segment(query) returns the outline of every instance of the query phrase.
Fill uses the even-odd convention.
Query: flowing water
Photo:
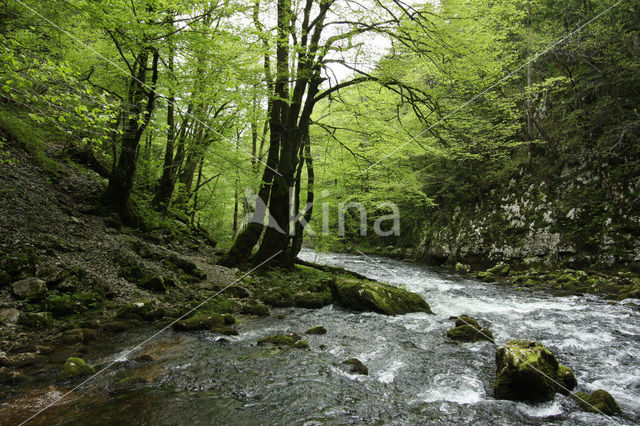
[[[436,315],[419,313],[393,317],[370,313],[354,313],[332,306],[317,310],[286,308],[275,310],[270,317],[247,321],[237,327],[241,335],[222,339],[208,332],[179,334],[168,330],[130,358],[149,353],[154,360],[128,360],[121,354],[152,333],[148,330],[123,333],[100,344],[86,356],[93,365],[120,359],[111,369],[33,420],[39,424],[370,424],[632,424],[640,421],[640,312],[635,308],[589,296],[555,297],[543,292],[517,291],[511,287],[479,282],[442,270],[383,258],[343,254],[318,254],[305,250],[300,257],[321,263],[342,266],[375,279],[401,285],[425,298]],[[454,325],[448,316],[464,313],[475,317],[491,328],[498,344],[517,337],[541,341],[555,353],[559,362],[575,369],[580,391],[606,389],[616,398],[626,417],[615,419],[583,412],[568,398],[558,394],[553,402],[533,405],[493,399],[491,383],[495,376],[494,347],[491,343],[455,344],[446,340],[446,331]],[[255,345],[258,338],[278,333],[301,333],[315,325],[324,325],[328,334],[305,336],[312,349],[282,349]],[[5,406],[42,407],[65,390],[61,389],[35,390]],[[350,374],[340,362],[354,356],[367,365],[369,376]],[[135,374],[147,381],[124,390],[116,388],[116,380]]]

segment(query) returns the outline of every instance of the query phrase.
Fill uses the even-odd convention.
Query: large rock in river
[[[575,387],[577,383],[572,369],[559,364],[552,352],[539,342],[518,339],[512,340],[497,350],[496,355],[497,376],[494,382],[494,396],[498,399],[506,399],[520,401],[540,402],[552,400],[557,392],[567,395],[571,389]]]
[[[338,303],[346,308],[358,311],[371,311],[388,315],[399,315],[414,312],[424,312],[433,314],[428,304],[418,295],[401,288],[395,287],[387,284],[353,278],[338,278],[329,282],[333,298]]]

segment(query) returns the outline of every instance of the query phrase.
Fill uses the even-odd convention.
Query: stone
[[[387,284],[351,278],[338,278],[329,282],[329,284],[334,300],[347,309],[351,309],[357,311],[371,311],[387,315],[400,315],[415,312],[424,312],[429,314],[433,314],[428,304],[418,294],[412,293],[404,289]]]
[[[243,314],[257,316],[269,316],[269,309],[266,305],[262,304],[247,304],[242,307],[240,311]]]
[[[39,329],[50,327],[53,323],[53,318],[50,312],[41,312],[39,313],[21,313],[18,319],[18,324],[22,325],[28,328]]]
[[[41,299],[46,295],[47,289],[46,282],[38,278],[33,277],[29,277],[15,282],[11,285],[13,294],[21,299]]]
[[[116,316],[117,319],[130,319],[145,320],[149,321],[161,318],[164,316],[164,310],[156,307],[154,303],[150,301],[135,301],[123,306],[118,312]]]
[[[211,332],[218,334],[230,336],[231,335],[238,335],[238,332],[234,329],[228,326],[221,325],[219,326],[215,326],[210,329]]]
[[[477,278],[484,282],[492,282],[496,281],[494,274],[490,272],[486,271],[481,271],[476,274]]]
[[[20,311],[14,308],[8,308],[0,311],[0,322],[4,324],[13,324],[17,323],[20,316]]]
[[[321,326],[316,326],[309,329],[305,332],[305,334],[322,335],[327,333],[327,331],[325,327]]]
[[[179,331],[187,331],[210,330],[213,328],[221,327],[225,326],[225,318],[219,314],[210,314],[206,315],[198,314],[196,316],[177,322],[173,325],[174,330]]]
[[[141,288],[155,292],[162,293],[166,292],[166,288],[165,281],[163,277],[158,275],[151,275],[142,279],[138,285]]]
[[[83,376],[90,375],[96,373],[94,367],[87,365],[85,361],[81,358],[75,357],[69,357],[66,361],[59,375],[58,376],[58,380],[66,380]]]
[[[96,340],[98,336],[98,332],[95,330],[85,328],[83,329],[75,329],[64,331],[61,336],[61,341],[65,344],[70,345],[80,343],[87,343]]]
[[[343,360],[343,364],[351,366],[350,367],[350,372],[352,373],[364,375],[368,375],[368,368],[359,360],[355,358],[350,358],[344,361]]]
[[[491,331],[485,328],[474,327],[474,326],[465,324],[465,325],[458,326],[451,329],[447,332],[447,337],[453,340],[461,341],[466,342],[475,342],[485,340],[485,341],[494,342],[493,336]]]
[[[572,397],[583,410],[594,413],[599,413],[611,416],[612,415],[618,415],[622,414],[619,406],[613,397],[606,390],[599,389],[589,394],[582,392],[575,393]]]
[[[267,293],[261,296],[261,300],[266,304],[275,307],[289,307],[294,306],[294,296],[290,289],[284,288],[276,288],[271,290]]]
[[[0,367],[0,384],[11,385],[18,385],[23,383],[27,381],[28,377],[24,373],[17,371],[13,371],[6,367]]]
[[[575,376],[570,368],[560,365],[553,354],[545,346],[538,342],[525,340],[512,340],[502,347],[498,348],[496,355],[497,376],[494,382],[494,396],[498,399],[505,399],[518,401],[539,402],[549,401],[553,399],[556,393],[568,394],[576,385]]]
[[[328,289],[326,291],[320,292],[313,292],[307,291],[298,293],[294,295],[293,302],[294,306],[302,308],[313,309],[319,309],[325,306],[330,305],[333,301],[331,293]]]

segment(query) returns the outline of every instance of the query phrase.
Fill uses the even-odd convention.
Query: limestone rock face
[[[43,297],[46,295],[47,289],[46,283],[42,280],[34,277],[30,277],[14,282],[11,287],[14,295],[21,299],[34,299]]]
[[[400,315],[413,312],[422,312],[433,314],[428,304],[419,295],[410,292],[401,288],[395,287],[388,284],[349,278],[339,278],[329,283],[334,300],[344,307],[350,309],[357,311],[371,311],[388,315]]]
[[[494,396],[498,399],[506,399],[520,401],[540,402],[552,400],[556,393],[568,394],[577,384],[572,369],[559,364],[552,352],[539,342],[524,340],[512,340],[497,350],[496,355],[497,376],[494,382]]]

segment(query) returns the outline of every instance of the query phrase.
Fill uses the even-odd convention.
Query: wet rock
[[[350,367],[350,372],[355,374],[368,375],[368,368],[359,360],[355,358],[350,358],[344,361],[343,360],[343,364],[351,366]]]
[[[58,380],[65,380],[78,377],[94,374],[96,370],[91,366],[87,365],[85,361],[81,358],[75,357],[69,357],[66,361],[59,375],[58,376]]]
[[[122,332],[127,330],[132,327],[131,326],[132,324],[128,322],[124,321],[110,321],[112,322],[108,322],[101,324],[102,329],[109,332]]]
[[[191,318],[176,322],[173,326],[174,330],[179,331],[188,331],[209,330],[213,328],[221,327],[225,327],[225,318],[219,314],[210,314],[206,315],[198,315]]]
[[[486,282],[492,282],[496,281],[495,275],[493,273],[486,271],[481,271],[476,274],[476,277],[480,280]]]
[[[601,413],[607,415],[621,415],[621,409],[613,397],[606,390],[599,389],[589,394],[582,392],[578,392],[574,395],[572,395],[572,399],[578,403],[582,409],[589,412],[596,413]]]
[[[83,329],[76,329],[68,330],[62,333],[60,340],[65,344],[70,345],[80,343],[87,343],[91,341],[95,341],[98,336],[98,332],[95,330],[85,328]]]
[[[242,307],[240,311],[242,314],[258,316],[269,316],[269,309],[266,305],[262,304],[247,304]]]
[[[567,394],[577,385],[573,372],[570,368],[560,365],[553,354],[541,343],[525,340],[512,340],[502,347],[498,348],[496,355],[497,376],[494,382],[494,394],[497,399],[506,399],[520,401],[540,402],[553,400],[555,393]]]
[[[275,307],[289,307],[294,306],[294,296],[292,292],[288,289],[284,288],[276,288],[261,296],[261,300],[266,304]]]
[[[226,313],[228,314],[223,314],[224,321],[225,325],[232,325],[236,323],[236,319],[232,314]]]
[[[161,318],[164,314],[164,310],[156,307],[154,303],[150,301],[136,301],[128,304],[121,308],[117,313],[116,318],[121,319],[153,320]]]
[[[433,314],[428,304],[418,295],[403,289],[386,284],[350,278],[339,278],[329,283],[334,300],[346,308],[358,311],[371,311],[389,315],[399,315],[414,312],[422,312]]]
[[[7,356],[4,352],[0,352],[0,366],[4,366],[14,368],[20,368],[28,366],[42,366],[46,364],[48,360],[47,356],[41,354],[30,352],[25,352]]]
[[[507,276],[509,273],[511,268],[505,263],[504,262],[500,262],[493,267],[487,270],[486,272],[491,274],[495,276]]]
[[[148,290],[155,292],[162,293],[166,292],[166,288],[165,281],[163,277],[158,275],[151,275],[142,279],[138,284],[139,287]]]
[[[50,312],[41,312],[39,313],[21,313],[18,319],[18,324],[22,325],[25,327],[35,329],[40,329],[50,327],[53,323],[53,318]]]
[[[215,327],[211,327],[210,331],[217,334],[226,335],[228,336],[233,335],[238,335],[238,332],[234,329],[228,326],[213,326]]]
[[[316,292],[312,292],[308,291],[295,294],[294,299],[294,306],[303,308],[312,309],[319,309],[325,306],[329,305],[333,302],[331,292],[327,289],[326,291]]]
[[[301,348],[305,349],[309,347],[307,341],[301,340],[299,335],[295,334],[285,335],[279,334],[276,335],[265,337],[258,340],[258,345],[271,344],[277,346],[286,346],[296,348]]]
[[[47,289],[46,282],[38,278],[33,277],[29,277],[24,279],[14,282],[11,286],[13,294],[17,297],[21,299],[41,299],[46,295]]]
[[[135,375],[127,377],[118,380],[115,385],[115,389],[118,391],[121,391],[129,389],[141,384],[148,384],[150,380],[140,376]]]
[[[455,319],[455,327],[451,329],[447,332],[447,335],[450,339],[465,342],[473,342],[485,340],[490,342],[494,341],[492,333],[489,329],[481,327],[475,319],[466,315],[461,315],[450,319]]]
[[[7,385],[18,385],[23,383],[27,381],[28,377],[24,373],[17,371],[13,371],[6,367],[0,367],[0,384]]]
[[[327,331],[325,327],[321,326],[316,326],[307,330],[305,333],[306,334],[322,335],[327,333]]]
[[[451,329],[447,332],[447,335],[450,339],[465,342],[473,342],[485,340],[485,341],[494,342],[493,336],[491,331],[485,328],[480,328],[465,324],[465,325],[455,327]]]

